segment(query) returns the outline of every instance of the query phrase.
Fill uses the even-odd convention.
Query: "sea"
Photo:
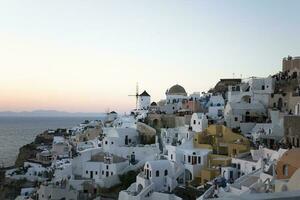
[[[11,117],[2,117],[1,115],[0,120],[0,166],[8,167],[14,165],[16,159],[19,152],[19,148],[29,143],[33,142],[36,136],[44,131],[48,129],[65,128],[71,128],[77,125],[86,120],[94,120],[99,118],[93,117],[32,117]]]

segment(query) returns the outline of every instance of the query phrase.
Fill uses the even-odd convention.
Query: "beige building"
[[[282,64],[283,72],[288,71],[300,70],[300,57],[293,57],[289,56],[285,58],[283,58]]]
[[[295,147],[300,147],[300,115],[286,115],[288,116],[284,116],[284,129],[285,139],[286,143],[291,145]]]

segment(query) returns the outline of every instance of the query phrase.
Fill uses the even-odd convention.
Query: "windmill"
[[[129,95],[127,96],[132,96],[136,97],[136,111],[138,109],[138,105],[139,91],[139,86],[137,81],[136,86],[136,94],[134,95]]]

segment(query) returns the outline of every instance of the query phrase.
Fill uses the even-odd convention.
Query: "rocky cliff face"
[[[24,163],[27,159],[34,158],[35,158],[36,152],[37,154],[36,147],[37,145],[34,143],[29,144],[25,145],[19,149],[19,153],[15,163],[16,168],[17,167],[22,167]]]

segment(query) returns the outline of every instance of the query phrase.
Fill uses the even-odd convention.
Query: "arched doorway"
[[[193,180],[192,174],[189,170],[185,169],[185,180],[188,181],[192,181],[192,178]]]

